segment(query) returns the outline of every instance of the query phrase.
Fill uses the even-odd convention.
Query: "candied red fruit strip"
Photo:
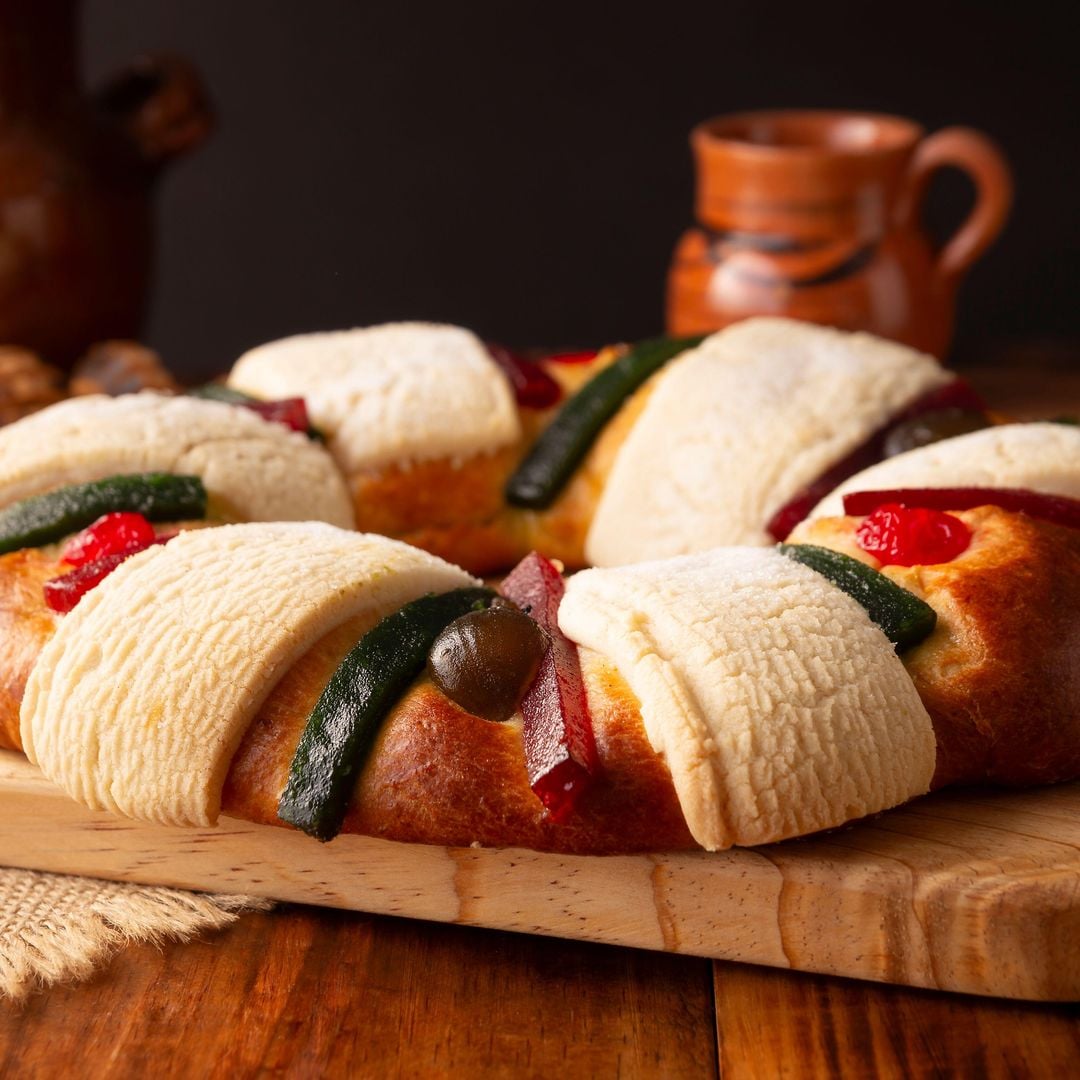
[[[881,444],[888,429],[884,429],[833,466],[816,480],[802,489],[790,500],[776,511],[767,524],[766,530],[777,542],[783,542],[794,528],[809,515],[815,506],[842,482],[858,472],[879,462],[882,456]]]
[[[73,609],[85,593],[97,585],[123,562],[133,555],[150,547],[166,544],[177,536],[177,531],[156,536],[151,528],[149,541],[138,546],[133,546],[104,555],[92,561],[85,562],[68,573],[46,581],[43,586],[44,597],[47,605],[54,611],[66,613]]]
[[[558,403],[562,396],[561,386],[536,363],[527,360],[502,345],[488,342],[487,347],[490,355],[511,383],[518,405],[525,408],[546,409]]]
[[[299,397],[268,401],[257,401],[241,402],[242,406],[259,415],[269,421],[281,424],[294,431],[307,433],[310,427],[305,398]]]
[[[544,361],[563,364],[584,364],[593,362],[599,354],[599,350],[592,349],[590,350],[569,351],[556,353],[545,356]]]
[[[882,565],[935,565],[950,562],[969,547],[972,534],[967,525],[957,517],[935,509],[911,508],[891,503],[879,507],[861,523],[856,532],[856,541],[863,550],[875,556]]]
[[[98,560],[108,555],[141,550],[154,541],[155,535],[153,526],[145,516],[136,512],[114,512],[103,515],[89,526],[69,539],[61,552],[61,560],[73,566],[81,566]]]
[[[780,508],[769,520],[765,530],[778,542],[784,542],[795,527],[807,517],[813,508],[831,489],[823,488],[819,489],[812,485],[803,490],[794,498]]]
[[[527,611],[550,636],[551,644],[542,661],[536,678],[522,700],[523,734],[527,772],[532,789],[557,823],[566,820],[581,794],[590,786],[598,768],[594,735],[576,646],[558,628],[558,609],[566,587],[557,566],[535,552],[523,559],[502,584],[500,592]]]
[[[844,513],[855,516],[870,514],[884,503],[896,503],[906,507],[959,511],[989,505],[1067,527],[1080,528],[1080,500],[1023,489],[967,487],[963,488],[910,488],[849,493],[843,497]]]
[[[98,584],[131,555],[135,552],[127,552],[108,555],[78,567],[68,573],[45,582],[43,587],[45,602],[52,610],[62,613],[70,612],[87,592]]]
[[[797,525],[808,516],[813,507],[840,484],[857,473],[881,461],[884,455],[885,440],[893,428],[926,413],[948,408],[959,408],[985,412],[986,408],[983,400],[966,380],[958,378],[923,395],[893,417],[866,440],[778,509],[766,524],[766,530],[777,542],[783,542]]]

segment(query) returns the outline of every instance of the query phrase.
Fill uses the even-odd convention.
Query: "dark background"
[[[1016,340],[1080,340],[1076,266],[1078,254],[1077,43],[1056,15],[1067,5],[964,3],[911,4],[651,3],[644,18],[619,5],[361,3],[344,0],[91,0],[84,6],[84,68],[92,84],[145,48],[165,48],[185,54],[200,66],[217,104],[220,127],[206,147],[173,168],[160,186],[158,285],[146,336],[174,367],[190,375],[218,372],[251,344],[288,333],[405,318],[449,320],[513,344],[588,344],[647,335],[661,330],[664,277],[672,245],[691,218],[692,174],[686,135],[693,123],[717,113],[753,107],[816,106],[880,110],[912,116],[931,129],[958,122],[982,128],[1001,144],[1013,162],[1019,196],[1006,233],[970,277],[961,295],[957,350],[960,360],[981,360]],[[929,215],[935,232],[943,236],[971,202],[967,181],[946,175],[933,194]]]

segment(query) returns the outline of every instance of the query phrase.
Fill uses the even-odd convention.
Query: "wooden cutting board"
[[[88,811],[65,797],[19,755],[0,751],[0,864],[136,882],[250,894],[320,905],[617,944],[962,992],[1039,1000],[1080,999],[1080,782],[1025,792],[945,792],[820,837],[716,854],[686,853],[609,857],[558,856],[517,849],[442,848],[344,836],[324,846],[294,832],[225,819],[218,829],[181,829],[146,825]]]

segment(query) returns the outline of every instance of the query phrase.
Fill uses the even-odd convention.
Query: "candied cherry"
[[[939,564],[951,561],[968,548],[972,533],[963,521],[953,515],[932,509],[904,507],[896,502],[879,507],[860,524],[856,533],[856,540],[861,549],[876,557],[881,564],[906,566]]]
[[[88,527],[71,538],[64,547],[61,554],[61,561],[77,567],[100,560],[106,556],[120,554],[130,554],[150,546],[155,540],[154,528],[147,518],[140,513],[130,512],[114,512],[103,515]]]

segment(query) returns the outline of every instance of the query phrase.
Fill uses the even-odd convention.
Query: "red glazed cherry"
[[[949,562],[968,548],[971,538],[971,530],[958,517],[936,510],[919,508],[913,509],[895,503],[882,506],[862,522],[856,533],[856,541],[863,550],[875,556],[882,565],[898,565],[902,566],[931,565]]]
[[[131,512],[115,512],[104,515],[68,541],[61,554],[61,560],[74,566],[81,566],[99,560],[108,555],[133,553],[147,547],[155,541],[155,533],[152,525],[142,514]]]

